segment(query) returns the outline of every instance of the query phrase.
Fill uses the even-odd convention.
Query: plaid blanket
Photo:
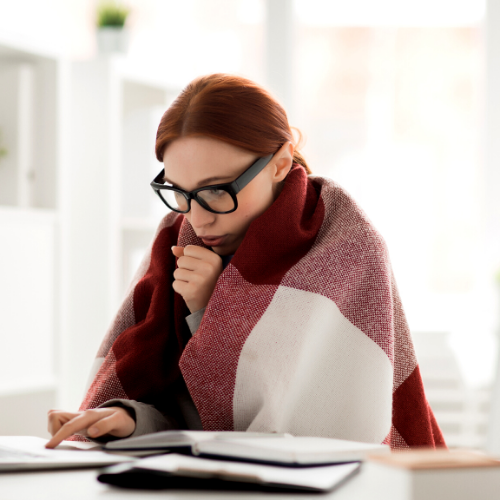
[[[182,375],[199,412],[204,430],[243,430],[321,436],[388,444],[393,448],[444,445],[444,440],[425,396],[420,372],[383,239],[351,197],[331,179],[308,175],[300,165],[293,165],[279,197],[268,210],[252,222],[240,247],[220,276],[196,334],[191,337],[185,319],[189,312],[182,298],[171,289],[176,262],[170,246],[204,245],[183,215],[171,212],[163,218],[155,237],[98,352],[88,391],[80,410],[93,408],[112,398],[132,399],[152,404],[168,415],[177,412],[171,394],[173,383]]]

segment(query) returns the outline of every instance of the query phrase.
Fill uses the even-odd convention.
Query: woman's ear
[[[274,168],[273,171],[273,179],[275,182],[279,182],[283,181],[290,170],[292,166],[293,162],[294,147],[291,141],[286,142],[274,156],[274,159],[272,160]]]

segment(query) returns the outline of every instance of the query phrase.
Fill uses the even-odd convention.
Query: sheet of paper
[[[238,439],[268,438],[270,437],[274,438],[293,437],[288,434],[266,433],[235,431],[164,431],[155,433],[108,442],[104,449],[112,450],[126,448],[158,448],[171,446],[188,445],[214,440],[219,441]]]
[[[0,436],[0,447],[13,450],[26,452],[35,455],[41,460],[46,459],[53,460],[62,463],[100,464],[104,465],[114,463],[132,461],[131,457],[122,456],[106,453],[98,449],[90,448],[82,448],[70,447],[65,444],[55,449],[46,449],[45,446],[49,439],[29,436]],[[75,444],[72,442],[66,442],[64,443]],[[10,461],[7,457],[6,461]]]
[[[196,454],[216,455],[223,457],[236,457],[267,461],[271,461],[284,463],[313,464],[341,462],[362,460],[367,454],[390,453],[388,445],[365,443],[328,438],[299,436],[294,438],[272,439],[264,438],[242,439],[238,438],[224,441],[210,440],[197,443],[192,451]]]
[[[133,466],[139,468],[176,473],[182,475],[195,475],[208,477],[212,476],[230,480],[241,480],[245,478],[250,481],[265,483],[300,486],[313,488],[321,490],[329,490],[359,468],[359,463],[339,464],[341,465],[298,468],[292,468],[206,459],[175,454],[170,454],[143,459]]]

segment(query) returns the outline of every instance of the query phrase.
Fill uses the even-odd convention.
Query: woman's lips
[[[223,243],[226,238],[225,234],[224,236],[217,236],[201,237],[202,240],[205,245],[213,247],[215,246],[219,246]]]

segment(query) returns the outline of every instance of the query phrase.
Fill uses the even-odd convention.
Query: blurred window
[[[484,46],[482,24],[485,2],[466,1],[457,3],[444,0],[417,2],[391,1],[373,2],[357,0],[351,2],[295,0],[296,28],[291,122],[300,128],[307,138],[303,151],[314,173],[331,177],[349,192],[367,213],[387,242],[397,281],[412,330],[451,331],[450,339],[468,381],[474,384],[491,380],[494,363],[493,315],[491,282],[481,264],[483,251],[482,160],[481,154]]]

